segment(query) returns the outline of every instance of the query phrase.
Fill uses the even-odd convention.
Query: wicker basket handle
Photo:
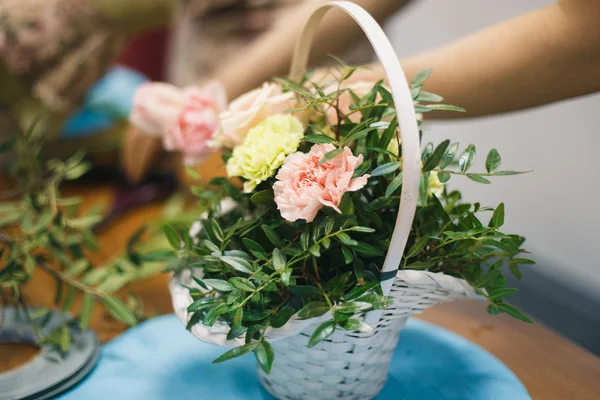
[[[399,128],[398,135],[401,140],[403,180],[400,207],[390,245],[381,273],[394,271],[398,269],[410,232],[416,209],[419,192],[421,169],[420,158],[421,160],[419,133],[413,101],[404,73],[392,46],[381,27],[369,13],[359,6],[349,1],[333,1],[317,9],[310,17],[297,43],[291,65],[290,78],[294,80],[300,80],[306,71],[311,46],[318,26],[327,12],[334,7],[345,11],[358,23],[365,33],[374,49],[386,73],[398,116]],[[382,288],[385,295],[389,293],[394,279],[387,279],[382,282]]]

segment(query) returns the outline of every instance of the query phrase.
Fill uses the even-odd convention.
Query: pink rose
[[[212,150],[212,140],[214,135],[218,130],[220,126],[219,114],[226,106],[225,92],[221,85],[214,81],[201,88],[191,88],[186,90],[186,101],[175,122],[167,131],[163,139],[165,150],[178,150],[184,154],[184,162],[188,164],[195,164],[201,162]]]
[[[269,116],[281,113],[296,106],[295,96],[293,92],[284,93],[279,85],[271,83],[264,83],[262,87],[242,95],[231,103],[228,110],[224,111],[220,116],[221,122],[221,130],[215,137],[215,141],[220,147],[232,148],[242,143],[248,132],[252,128]]]
[[[350,106],[354,104],[353,98],[350,94],[351,90],[357,97],[361,98],[370,92],[376,84],[374,82],[362,81],[359,81],[341,86],[340,91],[338,107],[340,110],[342,119],[346,115],[350,114],[349,119],[355,123],[359,123],[362,116],[360,112],[351,110]],[[336,109],[333,107],[328,107],[326,110],[326,118],[330,125],[339,125]],[[325,93],[334,93],[337,89],[337,87],[329,87],[329,90]],[[379,94],[377,99],[380,100]]]
[[[288,156],[276,177],[277,181],[273,186],[275,197],[275,201],[283,218],[289,221],[304,219],[308,222],[312,222],[320,209],[324,206],[328,206],[341,213],[338,207],[345,193],[351,191],[357,191],[366,185],[369,175],[353,178],[354,171],[363,162],[363,155],[354,156],[350,148],[345,147],[342,154],[318,166],[324,155],[335,148],[332,144],[319,144],[313,146],[308,154],[297,152]]]

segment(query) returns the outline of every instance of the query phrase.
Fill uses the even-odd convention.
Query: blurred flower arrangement
[[[274,353],[265,335],[268,329],[282,327],[292,319],[308,319],[331,315],[315,329],[307,345],[312,346],[330,337],[337,329],[367,332],[372,329],[361,317],[367,311],[390,307],[392,300],[382,295],[380,270],[392,236],[399,207],[402,178],[402,152],[397,134],[398,124],[393,98],[382,82],[348,83],[356,68],[343,65],[326,78],[314,79],[308,74],[301,82],[279,79],[237,98],[220,115],[220,128],[214,123],[215,113],[223,108],[220,96],[203,99],[201,93],[216,92],[214,82],[204,88],[179,90],[158,85],[146,87],[150,93],[141,96],[132,120],[138,127],[164,134],[165,147],[182,151],[188,163],[200,161],[209,151],[222,151],[229,177],[214,179],[207,188],[192,188],[209,210],[190,232],[188,225],[167,225],[164,230],[173,248],[170,265],[173,269],[192,268],[196,285],[188,290],[194,301],[189,306],[189,329],[196,324],[229,326],[227,340],[242,338],[243,342],[214,361],[221,362],[253,351],[261,368],[268,374],[272,367]],[[495,149],[486,154],[486,172],[471,172],[477,150],[472,143],[459,153],[459,144],[446,140],[436,145],[427,142],[422,151],[422,175],[416,215],[399,270],[425,270],[462,278],[489,301],[488,311],[493,314],[506,313],[527,323],[531,320],[503,300],[517,289],[507,288],[502,266],[508,264],[513,274],[520,278],[519,265],[534,262],[522,257],[524,237],[500,232],[504,221],[504,204],[494,208],[463,202],[459,192],[447,190],[446,184],[454,174],[487,185],[490,177],[514,175],[521,172],[500,170],[501,157]],[[462,112],[458,107],[442,104],[442,98],[423,89],[430,70],[419,72],[410,85],[417,113],[439,110]],[[232,210],[222,213],[222,203],[227,197],[236,203]],[[204,146],[194,145],[200,137]],[[161,106],[152,102],[160,97]],[[489,221],[481,221],[487,213]]]

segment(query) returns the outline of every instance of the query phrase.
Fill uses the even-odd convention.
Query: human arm
[[[294,49],[295,43],[301,32],[307,19],[318,6],[327,3],[329,0],[312,0],[291,9],[282,16],[269,31],[264,34],[240,53],[224,61],[223,68],[218,70],[212,78],[217,79],[225,85],[230,98],[234,98],[258,86],[263,82],[275,76],[287,74]],[[313,44],[311,60],[317,63],[324,60],[328,54],[342,54],[353,45],[362,34],[361,30],[346,14],[339,10],[332,10],[325,18],[319,29]],[[382,22],[409,2],[409,0],[357,0],[353,2],[364,8],[380,22]]]
[[[446,103],[458,105],[466,109],[468,113],[428,113],[427,117],[454,118],[481,116],[524,109],[600,91],[600,2],[581,0],[560,0],[555,4],[501,23],[473,34],[441,48],[401,60],[403,68],[408,79],[424,68],[431,68],[433,72],[427,82],[427,90],[443,96]],[[385,78],[380,66],[374,65],[370,71],[359,71],[352,77],[356,80],[377,80]]]

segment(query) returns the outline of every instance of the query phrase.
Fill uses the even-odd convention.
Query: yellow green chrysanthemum
[[[244,184],[244,192],[250,192],[255,189],[257,185],[274,175],[277,170],[283,163],[287,155],[296,151],[304,134],[304,127],[298,118],[287,115],[273,115],[268,117],[249,131],[243,143],[234,149],[231,157],[227,163],[227,172],[230,177],[241,177],[247,180]]]

